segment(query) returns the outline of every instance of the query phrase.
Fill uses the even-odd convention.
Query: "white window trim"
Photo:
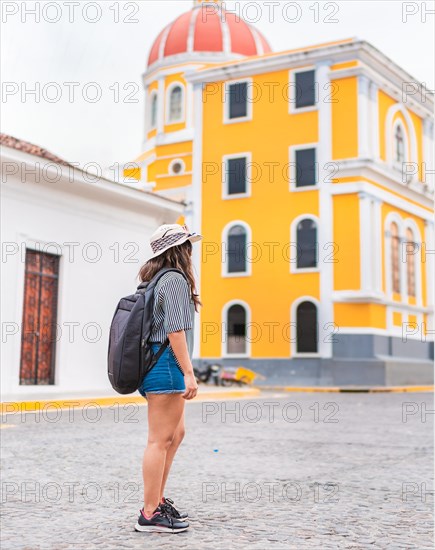
[[[296,108],[296,102],[291,100],[291,96],[288,100],[288,110],[289,114],[301,113],[305,112],[316,111],[319,109],[319,96],[318,85],[316,81],[316,66],[312,65],[313,66],[308,66],[289,70],[289,95],[291,95],[292,90],[296,90],[296,74],[310,71],[314,71],[315,91],[315,102],[313,106],[302,107]]]
[[[390,107],[387,113],[385,123],[385,141],[386,161],[388,165],[394,168],[394,147],[395,143],[394,136],[395,125],[399,122],[402,123],[402,129],[404,130],[405,146],[405,150],[408,162],[418,163],[417,139],[416,138],[415,128],[411,117],[407,109],[400,103],[396,103]],[[419,180],[419,174],[417,173],[410,176],[410,183],[417,183]],[[401,113],[406,123],[406,127],[400,118],[395,118],[396,113]],[[405,142],[409,139],[408,143]],[[396,173],[397,168],[394,172]]]
[[[247,197],[250,197],[252,189],[251,187],[252,169],[252,152],[243,152],[240,153],[225,155],[222,158],[222,171],[221,175],[222,189],[222,200],[228,200]],[[235,159],[240,158],[247,158],[246,183],[246,193],[228,194],[228,182],[226,176],[228,172],[228,160]]]
[[[320,302],[312,296],[304,295],[306,296],[301,296],[294,300],[291,305],[290,334],[290,352],[291,358],[313,358],[322,357],[322,353],[320,351],[322,342],[321,339],[320,314]],[[317,322],[318,326],[317,329],[318,343],[317,341],[318,352],[297,352],[297,316],[296,314],[298,306],[305,301],[313,302],[317,309]]]
[[[407,163],[410,162],[409,155],[409,139],[407,130],[405,126],[400,118],[396,118],[393,124],[392,129],[392,140],[391,147],[392,145],[391,156],[391,164],[394,169],[400,171],[402,174],[403,167],[401,163],[396,161],[395,157],[396,147],[396,141],[395,136],[397,127],[400,126],[402,130],[403,137],[404,155],[405,153],[403,163]]]
[[[386,298],[393,302],[393,293],[391,261],[392,261],[391,252],[392,239],[391,238],[390,227],[392,222],[396,223],[398,227],[399,247],[399,260],[400,282],[400,291],[401,301],[406,302],[408,298],[407,293],[407,282],[406,263],[402,261],[402,250],[404,239],[404,222],[400,215],[395,212],[390,212],[386,217],[384,223],[385,260],[385,280]],[[398,307],[401,302],[397,302]]]
[[[154,89],[149,93],[148,98],[148,113],[147,128],[147,132],[149,132],[157,128],[158,116],[159,103],[158,94],[158,90]],[[152,121],[152,105],[154,97],[158,98],[157,99],[156,118],[155,123],[153,126]]]
[[[185,122],[186,110],[186,88],[183,83],[178,81],[174,81],[167,87],[165,95],[165,125],[177,124]],[[180,87],[182,91],[181,104],[181,118],[174,120],[170,119],[170,99],[172,90],[176,87]]]
[[[245,222],[241,220],[232,220],[231,222],[227,223],[223,229],[221,239],[222,248],[221,253],[221,276],[226,278],[243,277],[252,275],[252,259],[249,246],[252,241],[252,231],[250,226]],[[228,260],[227,256],[228,246],[228,236],[230,229],[236,225],[240,225],[245,229],[247,238],[247,244],[246,271],[240,272],[228,272]],[[226,256],[224,258],[224,251]]]
[[[290,226],[290,243],[293,244],[294,243],[297,247],[297,226],[300,221],[307,219],[313,220],[316,225],[317,231],[317,253],[319,256],[319,230],[320,224],[319,219],[317,216],[310,214],[301,214],[295,218],[292,222]],[[298,268],[296,262],[289,261],[289,270],[291,274],[303,273],[316,272],[320,272],[320,260],[318,256],[317,261],[317,267],[313,268]]]
[[[221,338],[221,358],[250,358],[251,354],[251,309],[246,301],[239,299],[234,299],[224,304],[222,311],[222,320],[221,325],[222,329]],[[246,353],[230,353],[227,351],[228,347],[228,321],[227,317],[229,308],[234,305],[239,305],[245,308],[246,314]]]
[[[289,191],[294,192],[302,192],[319,189],[319,164],[318,160],[319,154],[319,142],[300,145],[289,146]],[[317,183],[313,185],[300,187],[296,187],[296,152],[304,149],[315,149],[315,156],[316,160],[315,167],[316,177]]]
[[[415,243],[417,244],[417,250],[415,255],[413,255],[414,265],[415,291],[415,298],[416,306],[423,307],[422,290],[422,265],[426,265],[422,261],[421,255],[422,247],[422,240],[419,228],[412,218],[406,218],[403,222],[404,239],[407,240],[406,232],[408,228],[412,231]],[[406,270],[406,300],[409,301],[410,296],[408,293],[407,268]],[[406,261],[405,264],[407,266]]]
[[[224,82],[223,112],[223,124],[231,124],[249,121],[251,121],[253,117],[253,103],[252,99],[253,83],[253,78],[242,78],[240,79],[232,80]],[[247,116],[243,117],[233,118],[233,119],[229,117],[230,104],[229,97],[229,89],[231,85],[237,84],[245,82],[248,84],[247,89]]]
[[[175,158],[169,163],[168,172],[170,174],[176,176],[184,175],[185,174],[185,170],[186,168],[184,160],[183,160],[180,158]],[[175,173],[173,170],[173,166],[175,163],[179,163],[182,165],[182,169],[179,173]]]

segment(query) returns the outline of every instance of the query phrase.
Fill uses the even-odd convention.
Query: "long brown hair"
[[[161,269],[165,267],[174,267],[179,269],[184,272],[189,282],[191,293],[191,297],[194,301],[195,311],[198,311],[198,306],[202,304],[196,292],[196,289],[191,258],[192,244],[188,239],[182,244],[170,247],[169,249],[154,258],[149,259],[141,268],[138,274],[138,279],[142,282],[151,280],[156,273]]]

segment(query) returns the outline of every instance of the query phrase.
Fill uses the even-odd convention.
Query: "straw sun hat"
[[[159,226],[150,238],[150,245],[153,253],[149,259],[153,258],[163,253],[171,247],[181,244],[188,240],[195,242],[203,239],[202,235],[190,231],[186,225],[174,224],[165,224],[160,226]]]

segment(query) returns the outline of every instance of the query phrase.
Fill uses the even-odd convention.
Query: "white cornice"
[[[278,70],[287,69],[330,60],[334,63],[344,62],[351,59],[360,60],[376,74],[382,76],[382,80],[389,82],[392,87],[401,92],[403,83],[408,82],[415,83],[423,93],[427,94],[423,100],[421,93],[411,98],[427,115],[431,115],[434,104],[433,99],[424,85],[420,83],[408,73],[369,43],[363,40],[355,40],[350,42],[321,47],[315,49],[293,52],[283,52],[278,54],[255,57],[251,59],[247,58],[239,63],[232,63],[198,71],[186,72],[185,79],[193,83],[204,82],[213,82],[257,74],[272,72]],[[334,75],[338,75],[339,71],[333,71]]]
[[[422,219],[422,220],[430,222],[433,218],[433,213],[421,207],[410,202],[403,198],[389,192],[370,183],[363,181],[357,181],[353,182],[336,184],[333,185],[331,191],[331,195],[352,194],[361,194],[373,197],[378,200],[384,203],[390,204],[408,213],[416,216]]]
[[[361,61],[360,66],[346,68],[337,70],[331,70],[329,74],[332,81],[333,80],[343,78],[363,76],[363,75],[376,84],[383,91],[387,93],[399,103],[404,103],[408,109],[412,110],[419,116],[424,119],[429,116],[433,116],[433,115],[429,107],[429,100],[425,106],[420,102],[415,100],[410,96],[406,97],[406,102],[404,99],[402,88],[403,81],[392,82],[391,79],[385,78],[384,71],[380,72],[365,63]]]
[[[194,128],[186,128],[178,131],[164,133],[164,132],[157,133],[156,135],[143,142],[143,146],[142,155],[155,148],[156,146],[193,141],[194,135]]]
[[[399,310],[406,310],[412,313],[416,312],[429,314],[433,312],[433,308],[431,307],[422,306],[395,301],[387,299],[385,294],[373,292],[366,292],[358,290],[345,290],[341,291],[334,291],[332,297],[333,301],[337,303],[375,303],[396,308]]]
[[[170,75],[177,74],[185,72],[194,71],[200,69],[204,67],[204,63],[181,63],[175,66],[172,62],[167,68],[156,69],[155,71],[147,72],[143,74],[143,83],[145,87],[156,80]]]
[[[333,164],[337,169],[331,176],[331,178],[358,177],[364,177],[391,189],[391,190],[401,194],[405,198],[418,202],[423,206],[434,209],[433,194],[429,191],[423,191],[424,187],[423,183],[409,184],[409,185],[402,183],[396,173],[385,164],[385,166],[380,165],[370,160],[364,159],[339,159],[331,162],[331,168]],[[343,182],[335,185],[345,185]]]
[[[201,64],[216,63],[220,64],[229,61],[242,59],[246,59],[246,56],[240,54],[217,52],[181,52],[183,53],[176,54],[162,58],[162,59],[153,63],[143,74],[143,78],[144,82],[156,78],[158,72],[165,67],[171,67],[175,65],[186,64]],[[183,68],[182,66],[180,72],[182,72]]]

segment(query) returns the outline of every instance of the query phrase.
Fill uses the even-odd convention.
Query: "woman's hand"
[[[183,398],[187,400],[193,399],[197,394],[198,386],[196,379],[192,371],[184,375],[185,384],[186,388],[185,392],[182,395]]]

